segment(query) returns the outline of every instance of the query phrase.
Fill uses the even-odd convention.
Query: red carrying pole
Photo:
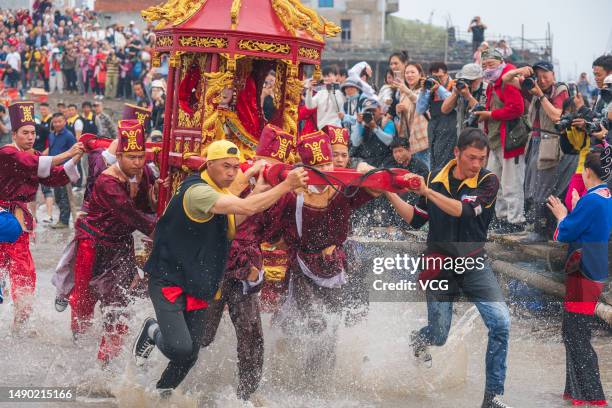
[[[160,178],[163,179],[167,178],[169,174],[169,161],[170,151],[172,146],[171,141],[171,131],[173,123],[172,111],[174,105],[173,100],[174,100],[176,68],[170,65],[168,74],[167,93],[164,117],[163,137],[160,168]],[[169,192],[167,188],[160,186],[157,213],[160,217],[166,206],[169,196]]]

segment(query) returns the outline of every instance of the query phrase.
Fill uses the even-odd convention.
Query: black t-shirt
[[[483,25],[474,25],[476,26],[472,26],[473,43],[474,42],[483,42],[484,40],[484,35],[485,29]]]
[[[464,180],[458,180],[451,175],[455,164],[450,163],[436,174],[430,173],[427,180],[429,188],[447,197],[461,201],[463,207],[461,216],[455,217],[446,213],[425,197],[421,197],[415,206],[415,210],[411,225],[415,228],[419,228],[428,222],[429,228],[427,241],[428,245],[428,251],[453,256],[464,256],[482,251],[487,238],[487,230],[495,212],[494,205],[499,187],[499,180],[494,174],[487,170],[482,169],[476,177]]]

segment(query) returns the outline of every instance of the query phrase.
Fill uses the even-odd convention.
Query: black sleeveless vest
[[[199,184],[207,184],[198,173],[186,178],[181,184],[176,193],[170,201],[165,212],[158,222],[156,228],[152,252],[144,268],[151,276],[182,288],[185,293],[200,299],[208,301],[213,299],[220,285],[225,268],[230,245],[227,235],[228,225],[228,217],[224,215],[213,215],[207,222],[200,222],[194,221],[188,217],[183,208],[183,201],[185,193],[190,187]]]

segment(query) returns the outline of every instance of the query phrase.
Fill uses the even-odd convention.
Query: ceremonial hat
[[[208,161],[229,158],[235,158],[241,161],[240,152],[237,146],[233,143],[227,140],[219,140],[212,142],[206,149],[205,154],[207,162]]]
[[[297,146],[297,151],[301,159],[303,164],[312,166],[328,164],[332,163],[332,153],[330,140],[328,135],[321,131],[317,131],[306,135],[302,135]]]
[[[122,119],[126,120],[137,119],[143,127],[146,127],[146,123],[151,117],[151,110],[147,108],[141,107],[131,104],[125,103],[122,115]]]
[[[35,126],[34,109],[34,103],[29,101],[20,101],[14,103],[8,107],[9,114],[11,125],[12,130],[15,131],[24,126],[30,125]]]
[[[143,126],[138,120],[133,119],[129,120],[120,120],[118,126],[119,141],[117,149],[117,153],[134,153],[145,152],[145,138]]]
[[[349,142],[349,136],[348,129],[331,125],[326,126],[322,129],[329,136],[330,142],[333,147],[338,145],[346,147],[348,150]]]
[[[263,128],[256,150],[255,155],[261,157],[265,157],[280,161],[281,162],[287,162],[295,148],[294,136],[278,127],[269,123]]]

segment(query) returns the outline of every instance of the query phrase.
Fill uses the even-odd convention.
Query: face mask
[[[502,72],[505,67],[505,64],[501,64],[496,68],[489,69],[485,69],[483,75],[484,80],[488,81],[489,82],[494,82],[498,80],[501,75]]]

